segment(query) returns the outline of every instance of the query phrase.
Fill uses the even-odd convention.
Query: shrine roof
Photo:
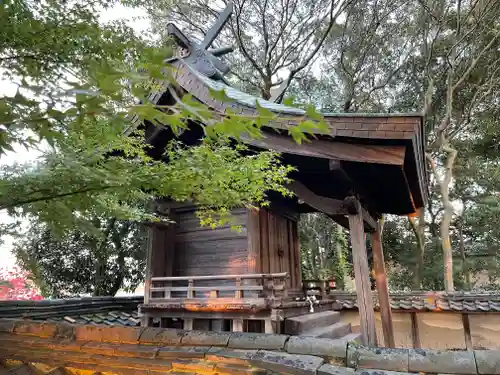
[[[500,293],[496,292],[483,292],[479,293],[465,292],[455,292],[451,293],[437,292],[408,292],[404,293],[390,293],[390,300],[392,310],[400,312],[409,311],[446,312],[469,313],[500,312]],[[334,309],[339,310],[357,310],[356,293],[351,293],[334,292],[330,294],[330,298],[334,299]],[[377,293],[373,292],[373,296],[375,309],[379,309],[379,303]]]
[[[242,141],[257,150],[272,150],[282,153],[283,162],[295,166],[296,170],[291,177],[305,186],[313,194],[331,199],[341,200],[355,193],[371,215],[376,219],[383,213],[404,215],[413,213],[426,204],[428,194],[424,144],[423,118],[420,114],[378,113],[330,113],[322,114],[327,129],[312,129],[315,137],[299,145],[290,136],[289,131],[302,122],[310,119],[305,110],[265,100],[243,92],[219,80],[206,76],[181,58],[170,62],[173,69],[174,85],[179,94],[188,93],[213,110],[216,115],[225,116],[232,113],[243,116],[259,116],[259,106],[270,111],[276,116],[265,120],[262,129],[262,137],[257,139],[242,135]],[[146,123],[146,137],[160,156],[167,142],[175,136],[170,131],[159,131],[157,126]],[[172,105],[172,88],[167,85],[151,95],[152,102],[159,105]],[[187,144],[196,144],[203,135],[203,131],[196,129],[196,124],[191,123],[190,131],[179,137]],[[228,100],[215,99],[212,91],[222,91]],[[339,166],[332,170],[331,161],[337,162]],[[335,219],[342,223],[342,217]]]
[[[283,91],[275,98],[268,100],[251,95],[229,85],[222,76],[231,69],[219,57],[233,50],[229,47],[210,49],[212,43],[230,18],[234,6],[229,3],[200,43],[195,41],[172,24],[167,25],[168,34],[176,41],[178,48],[172,57],[165,61],[171,69],[173,80],[155,82],[155,91],[148,96],[152,104],[160,105],[165,109],[176,104],[184,94],[188,94],[211,109],[215,120],[225,116],[260,117],[262,137],[258,139],[243,134],[239,137],[254,151],[271,150],[281,153],[283,163],[295,166],[295,171],[289,176],[301,185],[302,196],[297,195],[305,212],[321,211],[345,226],[345,216],[330,208],[341,206],[344,199],[353,197],[360,202],[366,215],[365,224],[372,228],[374,222],[384,213],[404,215],[413,214],[427,203],[428,196],[427,175],[425,158],[423,116],[419,113],[320,113],[327,127],[310,130],[314,136],[298,145],[290,134],[296,126],[305,121],[317,122],[318,116],[303,109],[278,103]],[[151,154],[155,157],[163,157],[166,144],[175,137],[188,146],[198,144],[204,135],[201,122],[189,121],[188,129],[179,136],[169,128],[145,123],[146,138],[152,145]],[[273,113],[272,118],[261,116],[260,107]],[[224,91],[225,98],[213,96],[214,91]],[[140,126],[137,116],[134,120],[136,126]]]
[[[302,108],[290,106],[266,100],[262,98],[246,93],[219,80],[215,80],[199,72],[189,64],[185,63],[180,63],[189,69],[198,79],[213,90],[218,91],[224,90],[227,97],[237,103],[251,107],[256,108],[257,104],[262,107],[278,113],[301,115],[305,115],[306,111]],[[388,112],[388,113],[353,112],[323,112],[320,114],[326,118],[331,117],[362,118],[398,117],[414,117],[421,118],[422,114],[417,112],[407,113]]]
[[[65,299],[46,300],[34,301],[0,301],[0,318],[18,318],[52,322],[64,322],[72,324],[82,324],[116,326],[138,326],[140,322],[137,309],[139,303],[143,302],[143,296],[135,297],[92,297]]]

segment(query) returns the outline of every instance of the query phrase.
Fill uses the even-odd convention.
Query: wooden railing
[[[197,276],[175,277],[155,277],[151,278],[151,285],[149,293],[149,302],[162,301],[174,299],[216,299],[221,297],[238,299],[251,298],[264,298],[268,300],[273,300],[285,297],[287,293],[286,286],[286,280],[289,274],[285,272],[283,273],[261,274],[223,275]],[[206,281],[220,281],[222,285],[206,286],[195,285]],[[172,284],[186,284],[182,286],[172,286]]]
[[[173,277],[152,277],[146,284],[144,304],[139,307],[145,325],[149,324],[149,316],[157,309],[162,311],[156,315],[165,314],[165,310],[170,311],[170,314],[181,314],[177,311],[182,311],[183,328],[188,330],[193,329],[194,319],[226,319],[222,316],[228,316],[232,321],[232,331],[243,331],[243,323],[247,316],[252,316],[252,319],[264,321],[264,332],[273,333],[272,310],[283,305],[283,301],[287,295],[286,280],[289,276],[285,273],[199,276]],[[212,282],[216,285],[205,285]]]

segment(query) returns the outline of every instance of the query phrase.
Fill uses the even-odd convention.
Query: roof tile
[[[487,312],[500,311],[500,293],[488,293],[456,292],[452,293],[434,292],[407,292],[403,293],[394,293],[390,295],[391,309],[396,310],[436,311],[464,312]],[[356,295],[352,293],[334,291],[330,293],[329,298],[335,300],[334,308],[338,310],[346,310],[357,309]],[[379,306],[377,293],[374,291],[374,305],[378,310]]]

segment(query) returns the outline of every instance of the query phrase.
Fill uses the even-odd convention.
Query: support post
[[[346,199],[348,206],[348,213],[352,251],[356,287],[357,301],[360,317],[361,340],[363,345],[372,346],[377,346],[375,319],[373,304],[373,297],[371,289],[365,239],[363,218],[360,203],[353,196]]]
[[[272,324],[272,320],[270,319],[265,319],[264,322],[264,332],[268,334],[270,334],[274,333],[274,330]],[[278,325],[279,323],[277,320],[276,324]]]
[[[416,312],[412,312],[411,315],[411,322],[412,340],[413,348],[416,349],[420,349],[421,347],[420,334],[418,321],[417,314]]]
[[[394,332],[393,329],[392,312],[390,302],[387,277],[381,240],[381,226],[379,221],[377,224],[376,231],[371,234],[372,251],[375,274],[376,284],[378,294],[383,333],[385,346],[391,348],[395,348]]]
[[[154,234],[154,228],[152,223],[147,226],[147,236],[146,259],[146,269],[144,291],[144,304],[149,304],[150,295],[152,272],[152,262]],[[141,327],[149,327],[149,314],[145,313],[142,313],[141,318]]]
[[[232,321],[233,325],[232,330],[234,332],[243,332],[243,319],[233,319]]]
[[[195,296],[194,292],[192,288],[194,287],[194,280],[190,279],[189,281],[188,279],[188,286],[186,298],[191,299],[195,297]],[[189,318],[185,318],[184,321],[183,329],[186,330],[193,330],[194,320],[195,319]]]

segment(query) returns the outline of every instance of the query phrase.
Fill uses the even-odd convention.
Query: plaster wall
[[[475,348],[480,349],[484,348],[489,349],[500,349],[500,314],[496,313],[486,313],[482,314],[469,314],[469,322],[470,326],[472,343]]]
[[[404,313],[393,313],[393,320],[395,341],[396,347],[409,348],[414,347],[412,346],[411,325],[411,318],[410,314]],[[358,311],[345,311],[341,312],[343,322],[351,323],[352,333],[360,333],[360,321]],[[377,333],[377,339],[380,346],[385,346],[383,335],[381,319],[379,312],[375,312],[376,327]]]
[[[396,347],[405,348],[411,348],[418,347],[428,349],[500,349],[500,313],[476,313],[470,314],[439,312],[393,312],[393,322]],[[341,311],[342,321],[351,324],[353,332],[360,332],[360,326],[359,315],[357,311]],[[380,313],[375,312],[378,344],[385,347],[383,335]],[[468,317],[472,348],[467,347],[467,334],[463,324],[464,316]],[[414,337],[412,326],[412,314],[414,314],[414,328],[418,333],[418,337]]]

